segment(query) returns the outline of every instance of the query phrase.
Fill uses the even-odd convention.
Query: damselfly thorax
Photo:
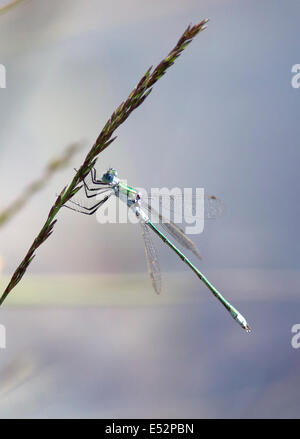
[[[149,219],[148,215],[142,210],[141,200],[142,200],[141,194],[136,189],[129,186],[120,180],[116,173],[110,183],[113,189],[116,196],[130,208],[133,210],[137,217],[141,217],[139,218],[146,223]],[[111,179],[106,176],[105,179]]]

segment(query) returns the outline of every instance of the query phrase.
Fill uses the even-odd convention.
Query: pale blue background
[[[291,326],[299,321],[299,189],[300,90],[291,87],[292,65],[300,63],[299,46],[300,4],[295,0],[284,0],[129,1],[64,1],[28,0],[0,18],[0,62],[7,67],[7,90],[0,89],[0,200],[3,207],[42,171],[44,164],[71,142],[84,139],[87,150],[114,109],[126,97],[148,67],[156,64],[167,54],[187,25],[207,17],[211,19],[208,29],[198,37],[154,89],[150,97],[118,131],[118,138],[98,161],[99,170],[113,165],[131,184],[145,187],[160,186],[204,187],[206,191],[223,199],[226,205],[226,216],[205,224],[204,233],[195,239],[204,257],[201,268],[205,273],[214,270],[213,279],[228,298],[233,298],[255,330],[248,339],[193,277],[185,289],[207,296],[205,304],[188,304],[134,308],[93,308],[69,310],[34,309],[29,311],[3,307],[2,318],[13,338],[6,351],[0,351],[1,367],[5,368],[22,351],[36,358],[37,370],[48,371],[34,374],[36,378],[3,394],[0,406],[3,416],[76,416],[271,417],[298,417],[300,408],[299,379],[300,352],[291,348]],[[51,240],[42,247],[30,270],[30,274],[95,273],[132,273],[145,271],[144,251],[135,225],[98,225],[97,220],[63,211]],[[0,232],[0,252],[6,275],[13,271],[39,229],[57,193],[73,176],[72,166],[52,179],[48,187]],[[185,269],[169,250],[160,247],[162,268],[167,271],[178,272]],[[85,151],[74,160],[74,166],[79,165]],[[46,383],[51,390],[46,397],[43,393]],[[29,399],[33,391],[37,394],[36,400]],[[22,294],[22,283],[17,294]]]

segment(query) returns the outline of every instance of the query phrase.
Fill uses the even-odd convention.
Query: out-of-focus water
[[[300,351],[291,347],[291,326],[299,321],[299,299],[288,290],[285,301],[279,300],[275,286],[272,292],[272,273],[252,271],[247,274],[259,280],[264,289],[254,294],[250,290],[243,295],[235,291],[231,294],[227,289],[232,279],[232,273],[211,273],[219,286],[221,281],[229,298],[247,317],[254,331],[248,336],[197,281],[183,276],[186,292],[176,276],[167,275],[165,290],[161,297],[155,296],[146,278],[140,277],[133,287],[135,280],[124,277],[122,289],[117,278],[86,277],[72,281],[65,278],[28,279],[22,291],[18,290],[15,299],[1,309],[0,322],[7,327],[7,348],[0,350],[0,417],[7,417],[209,417],[298,417],[300,412],[299,380],[298,376]],[[28,306],[24,297],[29,293],[30,284],[35,286]],[[296,276],[289,273],[290,286],[297,288]],[[282,286],[288,273],[282,273],[281,281],[277,274],[276,284]],[[50,302],[48,291],[53,284],[57,289]],[[112,291],[111,304],[101,286]],[[71,305],[72,288],[74,292],[74,306]],[[235,279],[237,287],[240,281],[238,272]],[[42,306],[44,293],[46,306]],[[84,291],[82,284],[89,286]],[[127,304],[124,294],[129,298]]]

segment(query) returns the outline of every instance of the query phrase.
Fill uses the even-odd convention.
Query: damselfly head
[[[102,181],[106,183],[113,183],[115,176],[116,178],[118,174],[116,169],[112,168],[110,168],[105,172],[102,177]]]

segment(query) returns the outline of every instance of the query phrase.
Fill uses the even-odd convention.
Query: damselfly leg
[[[76,201],[69,200],[68,203],[72,203],[74,205],[78,207],[72,207],[66,204],[64,206],[72,210],[88,215],[92,215],[108,200],[111,195],[111,194],[98,202],[92,206],[88,207],[85,206],[75,202]]]
[[[94,179],[94,176],[96,176],[96,171],[93,167],[90,173],[91,177],[93,183],[101,187],[95,188],[91,188],[86,181],[86,177],[83,181],[84,185],[83,185],[86,197],[82,200],[75,201],[72,199],[67,202],[73,205],[71,206],[65,203],[65,207],[70,209],[87,215],[91,215],[95,213],[109,198],[113,194],[113,190],[111,186],[99,180]],[[110,193],[103,198],[103,199],[98,201],[90,206],[87,201],[92,198],[108,192]],[[91,194],[88,192],[95,192],[96,192]],[[94,175],[92,174],[94,170]]]
[[[107,184],[105,183],[101,180],[97,179],[97,173],[96,168],[92,168],[91,171],[91,178],[93,183],[97,185],[100,185]]]

